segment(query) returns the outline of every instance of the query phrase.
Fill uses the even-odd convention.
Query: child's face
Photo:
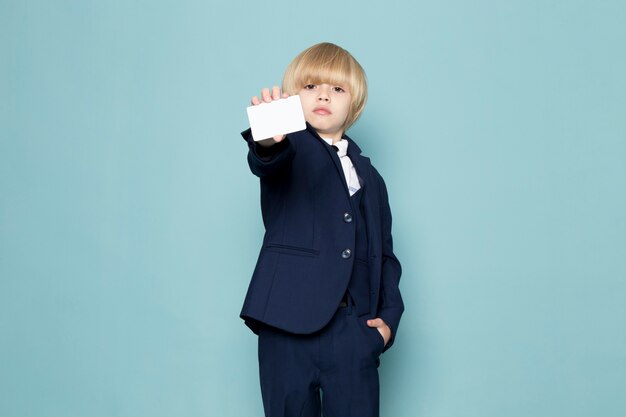
[[[305,120],[312,125],[319,135],[325,138],[333,139],[333,143],[340,140],[343,133],[343,128],[349,114],[351,102],[351,94],[345,87],[336,85],[324,84],[307,84],[300,90],[299,94],[304,112]]]

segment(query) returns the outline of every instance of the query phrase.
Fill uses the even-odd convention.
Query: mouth
[[[328,109],[324,107],[316,107],[315,109],[314,107],[313,113],[320,115],[329,115],[333,113]]]

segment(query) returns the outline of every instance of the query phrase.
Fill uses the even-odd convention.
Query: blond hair
[[[320,84],[324,83],[342,86],[347,89],[351,95],[351,102],[350,111],[344,125],[344,131],[356,122],[364,109],[367,99],[367,82],[365,73],[362,67],[350,53],[337,45],[330,43],[319,43],[308,48],[299,54],[288,66],[283,77],[283,90],[290,95],[297,95],[306,84]]]

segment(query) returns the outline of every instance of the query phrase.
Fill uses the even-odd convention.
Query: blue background
[[[237,317],[262,237],[257,179],[249,173],[239,132],[247,127],[245,108],[261,87],[279,83],[285,66],[301,50],[320,41],[334,41],[352,52],[366,69],[371,87],[368,108],[350,133],[385,176],[390,191],[397,253],[405,268],[401,286],[407,306],[395,347],[381,357],[382,416],[407,417],[625,416],[626,410],[626,156],[626,4],[622,1],[320,1],[315,3],[287,1],[2,1],[0,12],[0,416],[262,416],[256,361],[256,339]]]

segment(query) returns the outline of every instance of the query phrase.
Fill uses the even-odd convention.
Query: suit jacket
[[[352,208],[345,178],[337,152],[320,138],[313,128],[307,124],[308,129],[288,135],[285,140],[269,148],[261,148],[253,140],[249,129],[241,134],[249,144],[248,161],[251,171],[260,178],[262,219],[266,230],[258,259],[240,315],[256,334],[260,324],[266,324],[295,334],[310,334],[323,328],[333,316],[348,286],[355,260],[346,250],[355,251],[355,224],[349,220]],[[367,260],[369,275],[370,299],[368,318],[380,317],[391,327],[392,337],[386,348],[393,343],[404,307],[398,285],[402,267],[393,252],[391,229],[392,220],[385,183],[368,158],[361,155],[361,150],[349,137],[343,136],[349,142],[348,155],[355,167],[363,185],[363,208],[368,237]]]

